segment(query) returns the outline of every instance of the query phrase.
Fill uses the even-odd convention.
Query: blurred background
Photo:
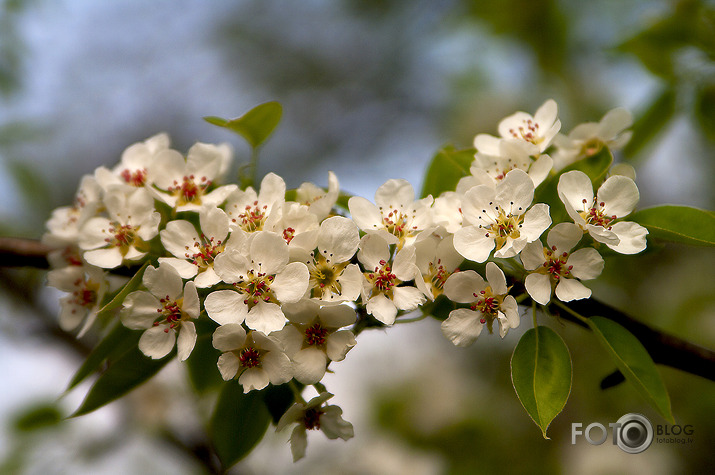
[[[52,208],[69,204],[82,175],[101,165],[112,166],[127,146],[162,131],[171,134],[173,147],[184,152],[195,142],[230,142],[238,162],[248,161],[250,151],[240,138],[201,120],[205,116],[237,117],[259,103],[274,100],[283,103],[283,121],[261,152],[259,173],[277,172],[292,189],[305,180],[326,186],[328,170],[335,171],[344,190],[370,198],[387,178],[406,178],[419,190],[428,161],[440,146],[470,147],[475,133],[495,133],[498,120],[520,109],[532,113],[549,97],[557,100],[564,133],[582,121],[597,121],[611,107],[627,106],[635,115],[634,139],[618,157],[636,167],[642,207],[669,202],[712,209],[715,201],[715,5],[712,1],[608,0],[506,0],[501,2],[404,0],[215,1],[177,0],[93,2],[86,0],[1,0],[0,5],[0,234],[39,238]],[[287,434],[269,434],[235,473],[646,473],[651,474],[706,473],[712,470],[712,441],[715,436],[715,384],[694,376],[661,367],[678,424],[692,424],[695,430],[691,444],[656,444],[640,455],[629,455],[610,445],[571,444],[570,423],[613,422],[628,411],[646,414],[655,425],[666,423],[627,385],[599,391],[599,381],[614,369],[601,348],[581,329],[549,321],[572,348],[574,385],[569,402],[551,426],[547,441],[523,410],[510,384],[509,357],[527,323],[504,338],[485,334],[470,349],[455,348],[442,336],[435,320],[362,333],[357,346],[324,382],[355,427],[356,437],[345,444],[310,433],[307,459],[291,465]],[[207,404],[193,396],[180,365],[171,365],[129,397],[82,418],[57,423],[79,405],[87,385],[59,398],[93,339],[77,341],[57,329],[58,293],[44,287],[44,271],[0,268],[0,473],[199,474],[203,468],[185,449],[188,442],[200,439]],[[715,341],[715,254],[711,249],[669,246],[639,255],[609,260],[603,276],[591,286],[595,296],[654,326],[711,348]]]

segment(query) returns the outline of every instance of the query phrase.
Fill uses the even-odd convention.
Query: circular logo
[[[621,417],[617,422],[619,425],[616,429],[616,442],[619,448],[628,453],[635,454],[645,451],[651,444],[653,440],[653,428],[651,423],[645,416],[635,413],[630,413]]]

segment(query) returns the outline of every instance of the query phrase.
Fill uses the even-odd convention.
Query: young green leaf
[[[146,261],[141,267],[132,277],[117,293],[110,302],[109,302],[100,309],[97,315],[98,319],[103,317],[113,310],[121,306],[128,294],[134,291],[141,285],[144,272],[150,263],[150,261]]]
[[[652,406],[667,420],[674,423],[669,396],[667,390],[653,361],[647,351],[636,337],[618,323],[603,317],[595,316],[586,320],[587,323],[623,375]]]
[[[71,417],[83,415],[93,411],[121,397],[153,376],[175,356],[175,350],[167,356],[158,360],[151,359],[143,354],[138,347],[134,347],[113,363],[99,377],[90,390],[79,408],[73,413]]]
[[[212,342],[212,336],[217,324],[207,318],[200,318],[194,321],[197,332],[197,340],[191,355],[185,362],[190,382],[197,393],[202,394],[216,388],[224,382],[216,365],[221,352],[213,347]]]
[[[436,197],[445,191],[454,191],[460,178],[470,175],[470,166],[474,159],[475,149],[456,150],[453,146],[447,146],[437,151],[429,166],[425,176],[421,197],[425,197],[429,195]]]
[[[636,222],[648,229],[650,238],[656,238],[668,241],[693,245],[710,246],[715,246],[715,214],[709,211],[685,206],[665,205],[643,209],[633,214],[627,219]]]
[[[271,416],[265,403],[263,391],[254,390],[244,395],[242,386],[235,381],[230,381],[224,385],[218,400],[212,418],[209,431],[214,447],[224,469],[228,469],[248,454],[257,443],[261,440],[271,421]]]
[[[254,149],[263,143],[273,131],[280,121],[282,114],[282,107],[280,103],[274,101],[259,105],[250,110],[242,116],[238,118],[229,120],[216,117],[206,117],[203,119],[214,125],[226,128],[242,136]]]
[[[70,390],[86,379],[89,375],[98,370],[103,363],[108,360],[110,361],[118,359],[128,351],[137,346],[141,333],[126,328],[121,323],[117,322],[115,326],[97,345],[90,353],[75,374],[70,382],[66,391]]]
[[[511,360],[511,370],[512,382],[518,397],[528,414],[541,429],[544,438],[548,438],[546,434],[548,427],[553,419],[562,411],[570,394],[572,378],[572,367],[570,355],[567,347],[561,337],[548,327],[538,326],[527,331],[522,337],[514,350]]]

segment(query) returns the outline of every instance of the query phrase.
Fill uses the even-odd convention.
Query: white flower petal
[[[98,267],[110,269],[115,268],[122,264],[123,260],[123,257],[118,247],[112,247],[105,249],[96,249],[85,252],[83,256],[87,263]]]
[[[474,294],[478,294],[487,287],[484,280],[478,273],[472,270],[468,270],[454,273],[448,278],[444,285],[444,294],[452,301],[460,303],[470,303],[476,300]]]
[[[160,359],[167,355],[173,349],[176,339],[176,334],[174,330],[168,329],[168,327],[162,325],[158,325],[150,328],[145,331],[140,338],[138,346],[141,351],[147,356],[153,359]]]
[[[301,262],[294,262],[289,264],[276,276],[271,288],[274,292],[277,299],[282,303],[291,303],[299,301],[306,293],[309,283],[310,275],[307,266]]]
[[[491,252],[495,246],[495,240],[486,236],[487,232],[483,229],[478,228],[475,226],[469,226],[458,230],[454,235],[454,248],[465,258],[477,262],[483,262],[487,260]]]
[[[183,259],[175,258],[159,258],[158,260],[160,265],[167,265],[173,267],[179,274],[183,279],[190,279],[194,277],[197,273],[198,267],[190,262]]]
[[[551,297],[551,278],[545,274],[533,273],[527,276],[525,280],[525,286],[527,291],[534,301],[542,305],[546,305],[549,301]]]
[[[288,246],[283,238],[276,233],[265,231],[260,231],[255,234],[250,246],[250,253],[251,259],[254,264],[253,268],[257,269],[261,272],[269,275],[279,273],[288,264],[289,254]]]
[[[373,231],[383,227],[382,215],[377,207],[368,200],[362,197],[354,196],[348,200],[348,206],[352,219],[359,228],[365,231]]]
[[[292,458],[294,463],[303,458],[305,455],[307,447],[307,432],[305,426],[299,423],[293,430],[290,439],[290,443]]]
[[[187,322],[182,322],[179,332],[177,342],[177,353],[180,361],[185,361],[189,356],[194,348],[197,337],[197,333],[193,322],[185,321]]]
[[[518,308],[518,304],[513,296],[508,295],[501,304],[498,318],[500,325],[500,335],[503,339],[509,329],[517,328],[520,323]]]
[[[593,187],[590,178],[584,173],[577,170],[573,170],[561,175],[557,188],[560,199],[566,205],[567,209],[577,210],[584,210],[592,206],[594,196],[593,191]]]
[[[200,306],[198,294],[196,288],[195,282],[187,282],[184,288],[183,294],[183,298],[182,311],[184,312],[192,318],[198,318],[200,311]]]
[[[214,332],[212,338],[212,343],[215,348],[224,352],[231,351],[241,348],[244,344],[246,340],[246,333],[241,324],[226,324],[218,327]]]
[[[135,330],[146,329],[152,326],[158,315],[157,310],[163,307],[157,298],[148,292],[140,291],[136,291],[131,293],[125,298],[124,307],[121,312],[120,316],[122,324],[128,328]]]
[[[560,300],[565,302],[574,300],[578,300],[588,298],[591,296],[591,290],[589,289],[576,279],[561,279],[557,285],[555,291],[556,297]]]
[[[278,350],[270,351],[262,358],[261,364],[268,375],[272,384],[277,385],[285,383],[291,380],[293,376],[292,369],[292,365],[290,360],[285,353]]]
[[[492,262],[488,262],[486,266],[486,275],[488,283],[491,288],[493,293],[497,295],[505,295],[508,291],[505,276],[502,270],[498,266],[498,265]]]
[[[444,336],[457,346],[463,347],[471,345],[477,338],[480,334],[484,325],[480,322],[481,313],[466,309],[457,309],[450,312],[449,317],[441,323],[441,329]]]
[[[425,295],[420,290],[415,287],[409,286],[393,287],[393,298],[394,306],[401,310],[409,311],[414,310],[426,300]]]
[[[592,248],[583,248],[571,254],[568,258],[566,264],[573,267],[571,270],[571,274],[578,279],[587,280],[594,279],[600,275],[604,266],[604,261],[596,249]]]
[[[355,323],[356,319],[356,314],[354,309],[347,305],[336,305],[334,306],[328,306],[320,308],[319,315],[320,320],[325,327],[335,329],[344,327]]]
[[[341,330],[327,336],[326,345],[326,355],[333,361],[342,361],[350,349],[356,345],[356,340],[354,334],[349,330]]]
[[[249,368],[244,371],[239,378],[239,383],[244,387],[244,393],[248,393],[252,390],[260,390],[266,387],[270,381],[269,377],[266,371],[258,367],[252,367],[254,368]]]
[[[606,215],[611,216],[622,217],[630,214],[638,203],[640,198],[638,189],[634,181],[626,176],[616,175],[608,178],[599,189],[597,193],[597,199],[599,203],[604,202],[603,210]]]
[[[304,384],[313,384],[319,382],[325,374],[327,361],[326,354],[322,351],[316,348],[306,348],[296,353],[293,357],[293,377],[298,381]]]
[[[605,243],[613,250],[622,254],[635,254],[644,250],[647,245],[646,237],[648,230],[642,226],[633,222],[625,221],[614,224],[611,228],[612,232],[616,234],[619,240],[618,244]]]
[[[392,325],[396,319],[397,310],[394,303],[384,295],[380,294],[369,299],[366,306],[367,312],[375,317],[379,321],[387,325]]]
[[[220,325],[224,325],[232,323],[239,324],[243,322],[249,310],[244,302],[246,297],[242,294],[231,290],[219,290],[209,294],[204,301],[204,305],[209,317]]]
[[[263,332],[265,334],[280,330],[285,326],[285,317],[279,305],[262,301],[260,301],[251,308],[246,317],[245,321],[249,328]]]
[[[571,223],[558,223],[549,232],[547,236],[547,243],[550,248],[556,247],[557,253],[568,252],[576,246],[583,236],[583,231],[578,225]]]
[[[152,294],[159,298],[168,298],[170,300],[175,300],[181,295],[183,288],[183,282],[179,274],[172,266],[159,266],[158,270],[152,266],[148,266],[145,271],[143,277],[143,284]]]
[[[534,270],[545,263],[544,249],[543,244],[539,241],[534,241],[527,244],[521,252],[520,254],[520,258],[525,269],[530,270]]]
[[[367,234],[362,237],[359,247],[358,258],[362,264],[363,263],[366,268],[372,270],[381,266],[380,261],[387,261],[389,258],[389,249],[387,241],[382,237],[375,234]]]
[[[360,240],[358,229],[354,222],[346,217],[336,216],[327,219],[321,223],[317,246],[320,252],[326,251],[325,256],[329,258],[331,262],[342,263],[350,260],[357,250]]]
[[[539,238],[552,222],[549,211],[549,205],[542,203],[537,203],[528,210],[524,216],[524,220],[520,229],[521,237],[524,238],[527,242],[531,242]]]
[[[240,362],[237,356],[233,353],[222,353],[219,357],[217,362],[217,366],[222,377],[226,381],[233,379],[236,375],[240,366]]]
[[[212,286],[220,282],[221,278],[217,275],[213,267],[207,267],[195,277],[194,281],[197,287],[202,288],[207,288]]]
[[[229,221],[228,217],[224,211],[218,208],[204,208],[199,215],[201,229],[204,235],[209,238],[214,238],[215,245],[219,241],[224,242],[229,232]]]

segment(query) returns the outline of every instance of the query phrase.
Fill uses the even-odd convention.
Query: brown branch
[[[37,240],[7,237],[0,237],[0,267],[32,267],[45,269],[49,267],[47,255],[52,249]]]
[[[620,324],[634,335],[641,342],[653,359],[655,363],[675,368],[710,380],[715,382],[715,351],[703,347],[678,337],[653,328],[629,316],[622,312],[592,298],[588,299],[563,303],[575,312],[585,317],[601,316]],[[562,312],[557,306],[551,305],[548,310],[564,319],[585,327],[583,322],[566,312]],[[608,375],[614,380],[605,382],[608,387],[619,378],[613,375]]]

